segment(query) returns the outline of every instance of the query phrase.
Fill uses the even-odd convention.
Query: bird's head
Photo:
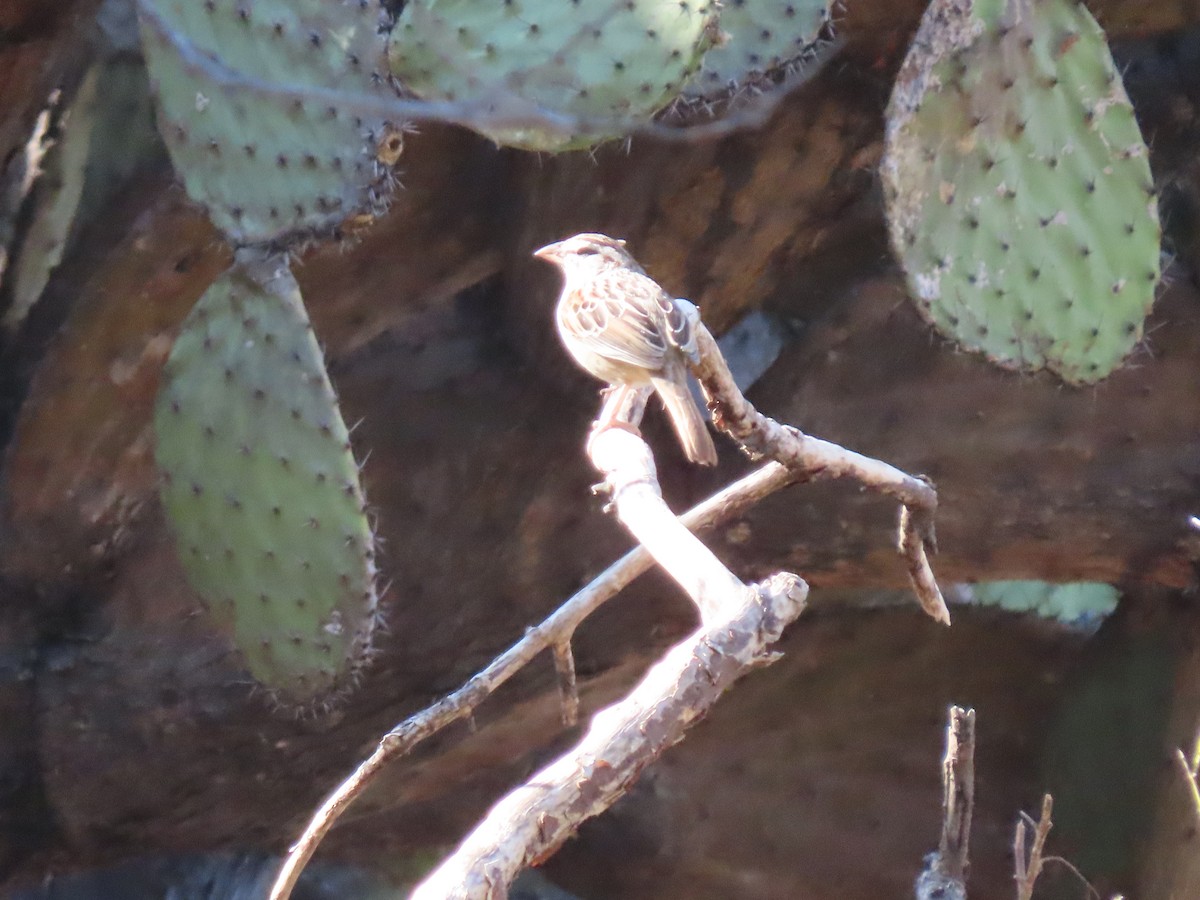
[[[594,233],[584,233],[545,246],[535,251],[532,255],[557,265],[567,274],[580,271],[597,272],[613,268],[627,267],[640,271],[640,267],[625,248],[625,241]]]

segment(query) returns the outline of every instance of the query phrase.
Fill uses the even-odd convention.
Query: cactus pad
[[[13,267],[13,298],[2,320],[5,327],[15,331],[42,294],[50,276],[81,229],[93,221],[139,168],[161,158],[161,143],[154,126],[145,68],[139,63],[122,56],[91,65],[60,124],[60,136],[44,157],[29,229]]]
[[[1044,618],[1078,626],[1095,626],[1115,610],[1121,593],[1113,586],[1098,582],[1055,583],[1028,580],[984,582],[961,586],[961,593],[968,602],[998,607],[1013,612],[1031,611]]]
[[[387,96],[378,0],[296,0],[287,3],[264,0],[146,0],[140,13],[143,44],[157,101],[159,128],[190,196],[206,207],[213,220],[235,243],[280,242],[305,234],[331,232],[351,216],[381,212],[391,183],[388,167],[379,161],[379,150],[399,132],[380,118],[303,93],[306,87],[343,91],[357,96]],[[236,85],[225,83],[217,74],[245,81]]]
[[[286,704],[302,707],[327,700],[352,682],[367,654],[376,616],[372,535],[348,437],[297,287],[282,257],[250,259],[243,250],[236,265],[209,288],[186,319],[168,361],[156,405],[155,424],[162,496],[185,572],[216,620],[231,631],[251,674]]]
[[[3,326],[10,331],[18,328],[41,295],[52,273],[63,257],[75,225],[80,198],[83,192],[85,171],[92,133],[98,114],[97,87],[102,66],[97,63],[89,69],[60,122],[60,137],[50,147],[40,165],[43,177],[29,229],[13,268],[13,298],[3,318]]]
[[[723,44],[709,50],[703,58],[701,69],[683,90],[687,97],[713,99],[753,87],[797,64],[810,54],[821,30],[831,15],[828,0],[726,0],[722,5],[718,24],[725,37]]]
[[[1140,339],[1159,276],[1159,225],[1146,147],[1101,30],[1084,6],[1065,0],[933,0],[899,76],[889,107],[883,173],[892,243],[905,268],[911,292],[922,315],[940,331],[1004,367],[1051,370],[1071,384],[1097,382],[1118,366]]]
[[[682,86],[697,69],[715,31],[716,3],[705,0],[687,4],[657,0],[590,0],[586,4],[546,0],[408,0],[393,30],[388,49],[391,70],[405,89],[422,98],[468,103],[515,124],[482,125],[481,130],[496,142],[528,149],[554,151],[586,147],[623,133],[619,127],[605,131],[570,128],[569,118],[621,120],[630,125],[645,120],[677,96]],[[564,130],[516,123],[537,108],[568,117]]]

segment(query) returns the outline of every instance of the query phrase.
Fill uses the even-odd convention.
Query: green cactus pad
[[[251,674],[286,704],[303,706],[324,701],[351,684],[367,655],[377,616],[372,534],[347,433],[297,287],[282,256],[253,260],[243,250],[236,265],[209,288],[186,319],[167,363],[156,406],[155,425],[163,502],[176,536],[178,554],[190,582],[217,621],[230,630]]]
[[[682,86],[696,70],[714,32],[716,3],[705,0],[687,4],[657,0],[590,0],[586,4],[550,0],[408,0],[392,32],[388,52],[391,70],[405,89],[422,98],[465,102],[520,123],[533,108],[568,117],[623,120],[628,126],[647,119],[678,95]],[[557,151],[587,147],[622,134],[622,130],[556,129],[539,124],[481,126],[481,131],[498,143],[535,150]]]
[[[13,294],[11,304],[3,319],[3,326],[10,331],[18,328],[41,295],[52,273],[61,262],[74,226],[85,179],[85,172],[92,133],[99,113],[97,91],[102,65],[98,62],[90,67],[62,119],[59,139],[51,144],[40,165],[42,172],[37,203],[30,221],[27,234],[13,268]]]
[[[1068,624],[1087,625],[1098,624],[1116,608],[1120,594],[1114,586],[1098,582],[1054,583],[1032,580],[983,582],[964,586],[964,593],[969,602],[999,607],[1014,612],[1034,612],[1043,618],[1054,619]]]
[[[1158,280],[1160,232],[1146,146],[1099,26],[1083,6],[1064,0],[935,0],[926,12],[889,104],[883,173],[892,243],[905,268],[911,292],[922,315],[940,331],[1004,367],[1050,370],[1071,384],[1093,383],[1111,373],[1138,343]]]
[[[11,331],[20,327],[81,228],[93,221],[140,167],[159,160],[162,146],[154,126],[145,68],[139,63],[122,56],[91,65],[60,124],[60,135],[41,162],[42,175],[36,183],[35,205],[26,235],[12,269],[13,297],[2,323]]]
[[[379,161],[379,150],[399,131],[378,117],[302,94],[305,87],[344,91],[359,96],[387,96],[378,0],[150,0],[140,15],[143,45],[156,97],[160,130],[190,197],[205,206],[213,220],[235,243],[282,242],[305,234],[334,232],[349,217],[381,212],[391,183],[388,167]],[[213,75],[217,71],[249,82],[232,86]]]
[[[703,58],[701,68],[684,89],[684,95],[693,98],[717,99],[753,87],[797,64],[810,54],[821,30],[831,15],[828,0],[725,0],[720,11],[719,28],[726,35],[722,44],[709,50]]]

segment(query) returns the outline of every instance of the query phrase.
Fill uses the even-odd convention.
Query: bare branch
[[[1190,765],[1182,749],[1176,749],[1175,760],[1188,788],[1193,808],[1199,822],[1200,820],[1200,786],[1198,786],[1196,768]]]
[[[779,657],[768,649],[803,609],[808,587],[796,576],[783,572],[754,588],[741,583],[671,512],[661,495],[651,451],[635,429],[644,405],[615,391],[606,404],[606,415],[616,408],[628,414],[629,427],[611,427],[592,432],[587,451],[597,469],[603,473],[617,516],[700,609],[702,630],[672,649],[626,699],[598,713],[580,744],[499,801],[460,847],[411,893],[410,900],[500,900],[507,897],[507,887],[521,870],[548,857],[588,818],[597,815],[623,796],[643,769],[679,740],[740,676]]]
[[[969,846],[974,798],[975,710],[950,706],[945,755],[943,762],[943,827],[939,850],[947,872],[965,884],[969,863]]]
[[[410,900],[441,900],[506,897],[506,886],[522,868],[545,859],[587,818],[604,810],[627,791],[647,764],[679,740],[741,675],[774,659],[768,648],[802,610],[807,587],[794,576],[780,575],[752,590],[739,591],[740,603],[707,623],[704,628],[670,650],[626,699],[596,714],[586,735],[577,746],[498,802],[462,845],[411,894]]]
[[[928,561],[928,554],[937,551],[933,522],[937,507],[937,490],[924,477],[915,477],[885,463],[810,436],[759,413],[738,388],[710,332],[695,315],[693,323],[701,360],[693,370],[701,383],[716,426],[738,441],[753,458],[770,457],[796,472],[797,480],[852,478],[868,488],[893,497],[902,503],[898,543],[909,570],[910,581],[924,611],[936,620],[949,626],[951,618]]]
[[[578,723],[579,703],[575,666],[571,643],[569,639],[554,644],[552,649],[559,686],[563,726],[570,728]]]
[[[702,621],[708,622],[721,615],[728,606],[730,597],[747,589],[695,535],[682,525],[662,499],[652,455],[646,443],[632,432],[621,429],[607,429],[593,434],[589,444],[589,454],[611,490],[619,518],[651,555],[684,590],[698,607]]]
[[[925,866],[916,883],[916,900],[965,900],[967,872],[969,865],[969,846],[974,797],[975,710],[951,706],[948,713],[946,748],[942,764],[943,795],[942,800],[942,831],[938,850],[926,857]]]
[[[298,878],[318,846],[340,816],[383,768],[410,752],[419,743],[456,721],[467,719],[484,700],[544,650],[558,642],[569,641],[579,623],[654,564],[645,548],[639,546],[616,561],[539,625],[455,691],[396,726],[381,739],[374,752],[325,799],[291,849],[270,894],[270,900],[288,900]],[[770,463],[709,498],[681,517],[682,524],[693,530],[708,528],[737,517],[769,495],[795,482],[795,476],[781,464]]]
[[[1025,852],[1025,813],[1021,814],[1023,818],[1018,821],[1014,843],[1015,880],[1017,884],[1017,900],[1031,900],[1036,882],[1046,861],[1043,855],[1045,843],[1052,826],[1051,815],[1053,803],[1052,796],[1048,793],[1044,795],[1040,817],[1034,829],[1034,838],[1026,859]]]
[[[759,414],[738,390],[710,333],[696,320],[702,358],[697,371],[718,425],[728,431],[755,455],[772,455],[776,460],[687,513],[680,521],[692,531],[735,517],[774,491],[800,480],[822,477],[853,477],[902,501],[901,547],[910,563],[910,575],[927,612],[948,625],[949,617],[924,553],[934,548],[932,520],[938,499],[932,485],[886,464],[805,435]],[[382,768],[452,722],[470,716],[482,701],[544,649],[567,645],[580,621],[652,565],[651,554],[640,546],[612,566],[500,657],[452,694],[406,720],[384,736],[374,753],[324,801],[291,851],[271,892],[271,900],[287,900],[298,876],[333,823]],[[674,517],[664,507],[645,518],[636,515],[629,524],[640,538],[650,542],[664,557],[664,565],[698,602],[705,623],[722,615],[707,586],[741,585],[702,544],[676,537],[664,544],[663,534],[676,534]],[[622,464],[602,462],[610,483],[640,504],[660,503],[648,449],[640,475],[621,476]],[[644,391],[615,391],[606,399],[604,419],[637,423],[644,408]],[[603,443],[625,432],[619,429],[592,433],[588,453],[604,455]]]

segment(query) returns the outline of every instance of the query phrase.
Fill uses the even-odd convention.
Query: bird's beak
[[[555,242],[534,251],[532,255],[540,259],[553,263],[558,261],[561,242]]]

